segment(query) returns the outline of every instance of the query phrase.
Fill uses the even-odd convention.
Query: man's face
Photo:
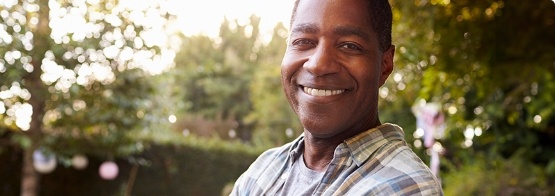
[[[377,37],[372,28],[366,2],[362,0],[347,0],[341,1],[327,0],[323,1],[313,0],[301,0],[299,4],[291,25],[291,32],[288,42],[288,46],[282,64],[282,84],[287,97],[292,107],[299,117],[306,131],[316,137],[327,138],[335,136],[340,133],[355,133],[375,127],[379,123],[377,112],[378,89],[385,81],[392,70],[394,46],[384,52],[380,51]]]

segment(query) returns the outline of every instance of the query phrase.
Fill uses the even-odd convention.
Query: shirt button
[[[286,179],[288,176],[288,174],[282,174],[280,178],[282,179]]]

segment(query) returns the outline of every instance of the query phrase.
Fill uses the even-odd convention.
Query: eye
[[[302,49],[306,49],[311,48],[316,45],[312,40],[306,39],[297,39],[292,42],[292,45],[298,48]]]
[[[354,43],[347,43],[340,45],[340,48],[347,49],[345,50],[358,51],[362,51],[362,47],[361,47]]]

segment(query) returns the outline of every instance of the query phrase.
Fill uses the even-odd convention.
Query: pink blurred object
[[[445,118],[444,114],[441,109],[441,104],[432,102],[428,104],[425,100],[421,100],[420,102],[416,104],[411,108],[417,120],[417,128],[424,130],[424,134],[423,138],[424,142],[424,146],[429,149],[429,153],[431,157],[430,162],[430,168],[433,174],[439,178],[440,156],[439,156],[442,149],[441,145],[438,141],[438,147],[434,147],[437,138],[438,139],[444,138],[443,137],[445,129]]]
[[[430,148],[435,143],[435,139],[442,139],[445,128],[445,118],[443,112],[441,112],[441,105],[438,103],[431,103],[423,103],[417,104],[412,107],[412,110],[417,119],[417,127],[423,129],[425,134],[424,135],[424,147]]]
[[[103,163],[102,163],[99,169],[99,173],[102,178],[106,180],[112,180],[116,178],[118,174],[119,170],[117,164],[111,161],[107,161]]]

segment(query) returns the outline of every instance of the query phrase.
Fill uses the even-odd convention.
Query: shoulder
[[[369,173],[366,179],[376,185],[376,187],[371,189],[372,193],[380,195],[443,195],[441,185],[428,167],[409,147],[405,145],[404,141],[397,141],[388,143],[380,154],[372,161],[373,167],[373,171]]]
[[[281,173],[280,170],[286,165],[289,154],[294,142],[292,142],[279,147],[278,147],[267,150],[261,154],[237,180],[235,183],[234,188],[232,195],[245,195],[245,193],[254,194],[262,191],[267,186],[273,183],[273,182],[277,177],[274,175]]]

